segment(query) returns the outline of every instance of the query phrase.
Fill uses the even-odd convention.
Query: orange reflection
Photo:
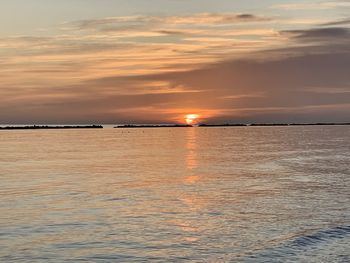
[[[169,220],[167,223],[174,226],[183,232],[182,240],[186,242],[190,242],[190,243],[198,241],[200,239],[201,231],[200,227],[196,221],[190,220],[177,219],[175,220]]]
[[[193,170],[193,169],[197,168],[198,164],[197,163],[197,128],[191,128],[186,130],[186,151],[187,149],[186,158],[186,165],[189,170]]]
[[[194,184],[201,178],[197,175],[190,175],[192,176],[187,176],[184,181],[185,181],[185,184]]]

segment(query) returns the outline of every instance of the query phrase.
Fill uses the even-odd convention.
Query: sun
[[[185,116],[185,120],[188,125],[192,125],[197,123],[197,120],[200,116],[197,114],[189,114]]]

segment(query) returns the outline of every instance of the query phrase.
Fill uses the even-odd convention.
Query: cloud
[[[330,28],[319,28],[303,30],[293,30],[283,31],[282,33],[288,34],[295,38],[302,40],[325,40],[336,39],[341,40],[345,38],[349,38],[350,36],[350,29],[346,28],[338,27],[334,27]]]
[[[342,0],[344,1],[319,1],[308,3],[309,2],[293,3],[281,4],[272,6],[271,8],[277,9],[288,10],[288,11],[293,10],[324,10],[340,8],[349,8],[350,6],[350,1]]]
[[[77,21],[72,24],[81,29],[106,30],[110,31],[114,28],[116,31],[125,30],[145,28],[150,28],[151,26],[168,25],[191,25],[195,24],[200,25],[220,25],[253,22],[267,22],[273,19],[269,17],[257,16],[253,14],[217,13],[202,13],[198,14],[195,14],[183,16],[131,16],[113,17],[98,19]]]
[[[259,21],[268,21],[265,17],[249,14],[195,14],[186,16],[134,16],[81,21],[73,23],[76,27],[70,27],[56,35],[45,37],[34,37],[20,36],[3,38],[0,45],[2,56],[0,67],[1,85],[9,87],[14,86],[28,87],[37,85],[41,87],[47,86],[49,81],[53,80],[65,84],[77,83],[86,79],[102,76],[115,76],[145,74],[154,72],[173,71],[182,71],[221,59],[226,54],[240,53],[265,48],[273,42],[272,38],[278,38],[278,34],[274,30],[267,28],[260,28],[255,25],[254,29],[248,28],[234,27],[231,23]],[[89,28],[92,30],[81,30],[81,28]],[[12,76],[22,76],[16,79]],[[208,24],[200,22],[205,20]]]
[[[322,26],[332,26],[345,25],[350,24],[350,18],[349,18],[347,19],[346,19],[335,21],[322,24]]]

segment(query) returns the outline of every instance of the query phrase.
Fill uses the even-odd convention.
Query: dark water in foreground
[[[0,136],[0,262],[226,262],[350,262],[350,126],[321,126],[317,127],[262,127],[216,128],[140,129],[125,130],[107,129],[102,130],[18,131],[1,131]]]

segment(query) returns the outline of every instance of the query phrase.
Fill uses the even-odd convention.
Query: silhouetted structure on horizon
[[[350,123],[253,123],[251,124],[200,124],[199,127],[262,127],[281,126],[325,126],[346,125],[350,125]]]
[[[101,129],[104,127],[101,125],[78,125],[72,126],[68,125],[60,126],[39,125],[34,125],[30,126],[12,126],[0,127],[0,130],[29,130],[48,129]]]

